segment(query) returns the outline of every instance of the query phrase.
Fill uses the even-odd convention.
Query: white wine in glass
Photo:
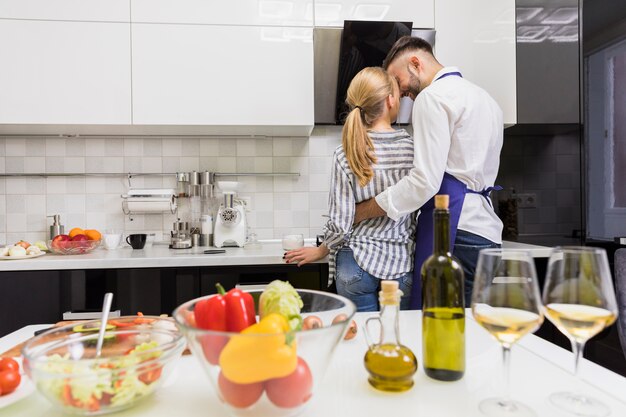
[[[553,250],[549,260],[543,294],[546,316],[560,331],[570,339],[575,360],[574,374],[577,374],[579,363],[586,341],[614,322],[617,317],[617,305],[606,253],[604,249],[588,247],[558,247]],[[550,401],[559,408],[577,415],[602,417],[610,414],[610,409],[605,404],[582,393],[566,392],[560,392],[550,395]]]
[[[534,262],[529,252],[517,250],[497,249],[487,249],[480,252],[474,280],[474,287],[472,295],[472,311],[474,319],[484,328],[501,344],[503,352],[504,393],[502,397],[485,399],[479,405],[480,410],[486,415],[495,417],[508,416],[530,417],[536,415],[533,410],[518,401],[512,400],[509,396],[510,349],[514,343],[527,334],[535,331],[544,322]]]

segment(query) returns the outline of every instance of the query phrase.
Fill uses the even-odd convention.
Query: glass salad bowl
[[[108,321],[101,357],[95,355],[100,322],[96,320],[81,322],[50,330],[35,337],[26,343],[22,350],[25,371],[41,394],[63,412],[81,415],[93,415],[109,413],[130,407],[154,392],[168,376],[187,343],[171,318],[147,316],[125,316]]]
[[[60,240],[49,240],[47,243],[48,248],[52,253],[62,255],[76,255],[88,253],[92,251],[97,248],[100,244],[102,240],[81,240],[77,241],[65,240],[64,241]]]
[[[235,416],[288,417],[297,415],[316,399],[316,394],[336,348],[343,339],[356,310],[355,304],[343,297],[331,293],[296,289],[303,302],[301,313],[302,319],[309,317],[316,320],[322,327],[296,331],[289,330],[289,325],[278,331],[273,326],[286,319],[280,314],[269,314],[255,324],[254,332],[250,326],[241,333],[206,330],[196,326],[194,309],[199,303],[217,295],[198,298],[184,303],[174,311],[173,316],[177,324],[187,339],[191,351],[198,358],[217,395],[230,414]],[[254,299],[258,314],[258,300],[262,291],[248,291]]]

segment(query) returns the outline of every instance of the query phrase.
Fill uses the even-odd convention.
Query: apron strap
[[[467,193],[482,195],[487,201],[490,206],[493,207],[490,199],[490,195],[491,191],[496,190],[494,191],[499,191],[503,189],[503,187],[498,185],[494,185],[486,188],[481,191],[475,191],[468,188],[466,190]]]

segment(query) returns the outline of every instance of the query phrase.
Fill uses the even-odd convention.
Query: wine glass
[[[504,393],[502,397],[485,399],[479,405],[479,409],[487,416],[513,416],[528,417],[536,415],[532,409],[517,401],[512,400],[509,395],[510,359],[510,352],[512,345],[525,335],[536,330],[543,321],[540,296],[534,262],[529,252],[521,250],[495,249],[485,249],[480,252],[474,279],[471,307],[475,320],[493,336],[502,346],[503,355]]]
[[[614,322],[617,317],[617,305],[606,253],[604,249],[588,247],[557,247],[552,251],[548,264],[543,296],[546,315],[557,328],[570,339],[575,360],[574,374],[577,374],[579,362],[586,341]],[[559,392],[551,395],[549,400],[557,407],[572,413],[583,416],[604,416],[610,413],[609,407],[597,400],[580,393],[566,392]]]

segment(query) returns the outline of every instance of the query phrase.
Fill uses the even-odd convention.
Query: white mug
[[[105,248],[108,250],[113,250],[118,248],[120,244],[122,238],[122,234],[121,232],[113,231],[106,231],[103,236],[103,240]]]

